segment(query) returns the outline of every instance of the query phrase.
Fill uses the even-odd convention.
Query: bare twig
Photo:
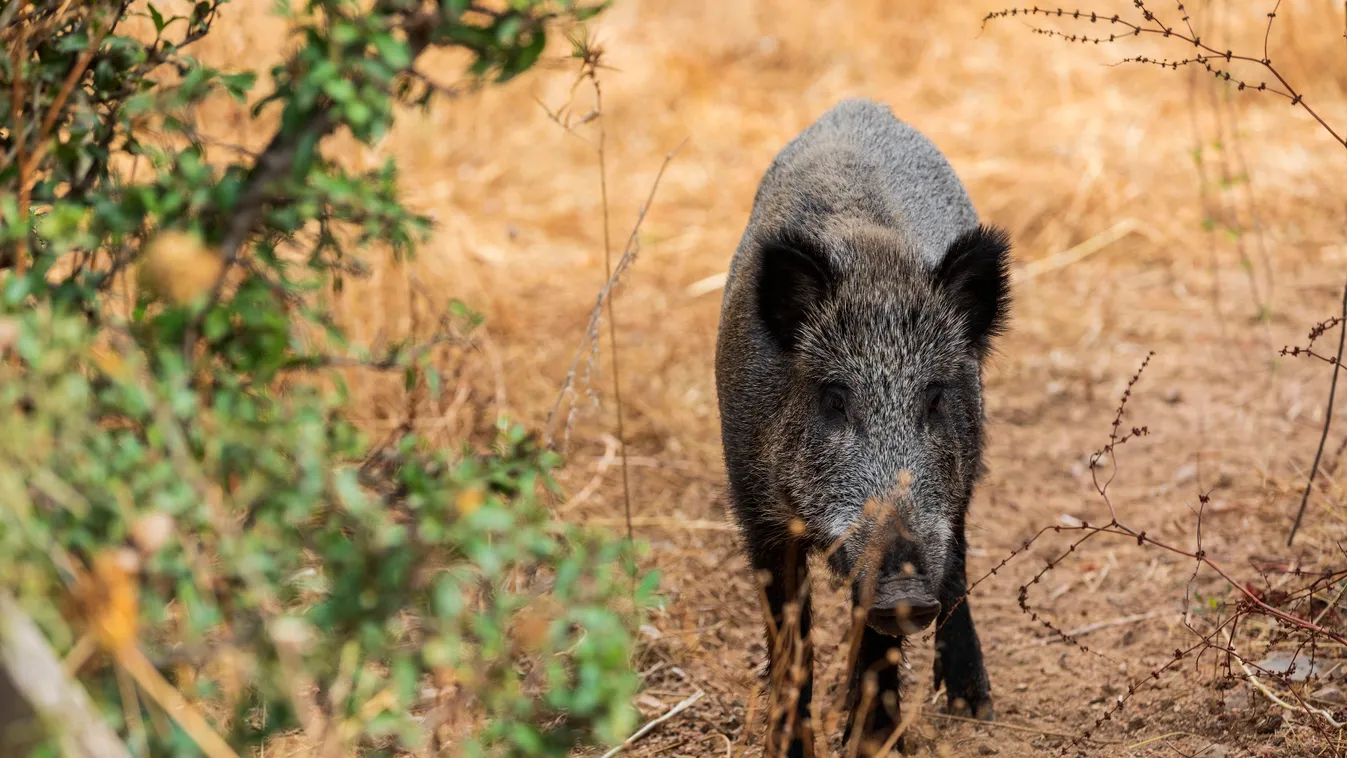
[[[78,758],[130,758],[131,754],[98,712],[81,686],[66,676],[61,660],[47,643],[40,630],[7,591],[0,590],[0,733],[11,739],[21,739],[29,729],[45,725],[59,736],[62,754]],[[23,745],[7,744],[6,748],[24,753]],[[41,737],[41,733],[33,733],[34,740]]]
[[[21,25],[14,48],[12,65],[13,76],[11,100],[13,134],[15,139],[15,154],[19,169],[18,208],[18,222],[20,230],[15,250],[13,263],[16,275],[20,277],[25,276],[27,263],[27,247],[29,235],[29,218],[30,175],[27,170],[28,164],[24,155],[26,131],[23,124],[24,78],[23,72],[27,61],[27,25]]]
[[[663,715],[649,722],[622,743],[605,753],[601,758],[611,758],[623,752],[659,726],[681,713],[699,700],[706,694],[700,688],[696,693],[677,704]]]
[[[987,721],[979,719],[938,712],[934,712],[929,715],[936,718],[966,723],[997,729],[1002,729],[1019,732],[1072,739],[1075,735],[1034,726],[1028,726],[1009,723],[1002,721]],[[1123,741],[1094,738],[1086,738],[1084,741],[1101,744],[1121,745]]]
[[[1302,520],[1330,428],[1331,424],[1336,387],[1344,351],[1344,344],[1347,344],[1347,287],[1345,287],[1342,308],[1342,320],[1339,325],[1340,333],[1340,341],[1330,386],[1323,428],[1317,452],[1313,462],[1297,514],[1288,538],[1287,546],[1291,545]]]
[[[590,79],[596,98],[595,110],[598,114],[599,141],[597,149],[603,212],[604,258],[605,264],[605,282],[613,276],[610,213],[606,165],[606,120],[603,116],[602,89],[597,70],[602,57],[599,48],[586,44],[583,49],[584,55],[584,75]],[[610,295],[607,305],[613,380],[613,386],[619,453],[621,464],[625,516],[628,541],[634,540],[631,510],[631,496],[624,424],[624,409],[621,391],[620,367],[615,310],[615,295]]]
[[[994,19],[1019,16],[1054,17],[1120,26],[1127,31],[1121,34],[1110,34],[1107,38],[1064,33],[1049,29],[1034,28],[1035,33],[1064,39],[1069,42],[1101,44],[1144,34],[1176,39],[1189,44],[1201,52],[1192,58],[1174,61],[1145,58],[1133,58],[1122,61],[1157,65],[1172,69],[1191,64],[1200,65],[1216,76],[1236,82],[1241,90],[1248,89],[1270,92],[1284,97],[1310,115],[1341,147],[1347,147],[1347,141],[1313,109],[1272,63],[1265,48],[1262,58],[1235,54],[1230,50],[1220,50],[1209,45],[1196,35],[1188,35],[1165,24],[1141,2],[1137,2],[1146,25],[1131,22],[1116,14],[1111,16],[1088,11],[1038,8],[1015,8],[989,13],[983,18],[983,26]],[[1262,67],[1282,85],[1282,90],[1261,83],[1256,86],[1232,79],[1229,73],[1218,68],[1213,64],[1218,61],[1228,63],[1235,61],[1251,63]],[[1269,14],[1269,29],[1277,11]]]
[[[159,704],[209,758],[238,758],[237,754],[210,726],[199,712],[189,704],[177,690],[165,680],[139,650],[133,647],[116,653],[117,662],[155,702]]]
[[[607,300],[625,272],[630,268],[640,250],[639,233],[643,222],[650,209],[663,176],[668,166],[686,141],[675,146],[665,157],[657,173],[645,202],[641,207],[624,249],[610,277],[598,294],[580,346],[575,355],[546,423],[544,439],[549,446],[555,443],[555,421],[562,402],[574,389],[577,369],[580,359],[585,353],[585,346],[594,342],[598,336],[599,323]]]
[[[651,517],[633,517],[630,522],[635,526],[663,528],[672,530],[726,532],[735,532],[736,528],[731,524],[717,521],[705,520]],[[626,519],[600,518],[584,519],[582,523],[589,525],[610,526],[617,526],[625,523]]]
[[[1302,701],[1299,705],[1288,703],[1268,688],[1241,658],[1237,661],[1245,672],[1248,680],[1253,685],[1270,701],[1284,709],[1294,711],[1307,711],[1315,714],[1326,720],[1332,727],[1340,729],[1347,724],[1339,723],[1325,710],[1309,706]]]
[[[1068,267],[1100,251],[1125,237],[1140,227],[1140,223],[1134,218],[1126,218],[1104,231],[1070,248],[1043,259],[1033,261],[1013,270],[1013,274],[1018,282],[1022,282],[1030,280],[1047,273]]]

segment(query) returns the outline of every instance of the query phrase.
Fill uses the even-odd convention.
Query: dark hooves
[[[995,720],[994,708],[990,697],[982,699],[974,709],[965,699],[961,697],[954,697],[948,701],[948,711],[951,715],[991,722]]]

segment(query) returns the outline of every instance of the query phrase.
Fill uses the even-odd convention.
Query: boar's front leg
[[[950,713],[991,721],[994,717],[989,681],[978,637],[973,622],[966,592],[966,570],[965,566],[966,538],[960,524],[957,546],[950,553],[946,579],[940,591],[941,613],[936,622],[934,677],[937,689],[944,683]]]
[[[767,622],[768,672],[772,696],[764,755],[770,758],[814,758],[814,733],[810,715],[813,679],[813,648],[811,636],[811,605],[809,597],[809,572],[804,548],[794,541],[770,551],[770,555],[760,553],[754,556],[755,569],[767,575],[765,593],[770,617]]]
[[[851,671],[847,707],[848,717],[847,726],[843,736],[843,754],[847,755],[852,738],[859,739],[861,744],[860,756],[877,755],[880,747],[884,745],[900,722],[900,689],[901,683],[899,666],[903,637],[889,635],[877,631],[867,624],[861,633],[856,661]],[[904,746],[901,736],[892,746],[901,752]]]

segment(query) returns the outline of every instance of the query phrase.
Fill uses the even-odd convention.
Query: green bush
[[[426,105],[436,92],[414,72],[416,57],[431,47],[456,47],[474,54],[469,74],[482,84],[510,79],[537,61],[552,25],[580,22],[600,9],[578,3],[517,0],[490,10],[469,2],[311,0],[303,11],[280,10],[294,34],[297,52],[272,71],[274,91],[254,99],[255,74],[211,69],[189,56],[190,45],[231,20],[217,2],[198,2],[187,17],[166,15],[151,4],[0,0],[0,31],[6,52],[0,94],[0,377],[0,586],[33,618],[55,651],[78,665],[77,678],[135,755],[203,755],[202,736],[169,715],[131,662],[141,655],[238,754],[279,734],[302,732],[315,749],[326,739],[342,755],[447,750],[462,755],[562,756],[579,743],[619,741],[634,725],[633,631],[655,588],[650,575],[633,590],[634,557],[627,542],[562,526],[548,512],[557,458],[520,427],[502,423],[491,449],[435,452],[411,434],[373,446],[348,419],[336,365],[405,372],[408,386],[439,390],[426,345],[399,345],[375,356],[348,343],[323,304],[370,242],[410,255],[430,224],[398,202],[396,166],[355,174],[323,156],[322,138],[342,130],[367,143],[381,137],[404,106]],[[261,155],[209,152],[195,122],[196,106],[221,94],[253,101],[253,117],[278,110],[280,126]],[[460,304],[449,302],[441,340],[460,338],[478,319]],[[158,30],[149,40],[120,34],[117,26],[140,13]],[[134,307],[118,313],[111,296],[133,275],[139,283]],[[448,746],[438,744],[439,725],[468,735]]]

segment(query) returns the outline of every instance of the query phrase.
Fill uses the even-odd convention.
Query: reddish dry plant
[[[1177,649],[1166,663],[1128,684],[1127,691],[1086,730],[1061,749],[1063,753],[1089,739],[1091,734],[1118,713],[1143,686],[1191,657],[1198,666],[1204,654],[1212,651],[1223,664],[1222,678],[1228,681],[1247,678],[1262,687],[1255,677],[1263,677],[1280,685],[1294,699],[1293,709],[1302,711],[1330,754],[1343,755],[1327,730],[1343,726],[1332,715],[1310,705],[1293,684],[1294,665],[1289,672],[1271,672],[1234,648],[1238,630],[1260,619],[1271,626],[1267,648],[1284,643],[1294,647],[1296,658],[1308,648],[1311,665],[1321,643],[1347,644],[1343,630],[1323,621],[1341,598],[1341,591],[1315,615],[1314,597],[1347,578],[1347,570],[1330,570],[1314,573],[1293,572],[1310,580],[1298,589],[1287,591],[1260,590],[1249,582],[1240,582],[1208,556],[1202,545],[1202,516],[1210,496],[1200,493],[1193,549],[1188,550],[1158,540],[1120,522],[1107,490],[1117,473],[1116,448],[1149,432],[1144,425],[1123,432],[1122,420],[1133,389],[1149,361],[1150,354],[1128,383],[1116,411],[1108,443],[1089,460],[1093,485],[1108,510],[1110,521],[1104,525],[1046,526],[968,587],[968,594],[1049,532],[1076,531],[1083,533],[1019,589],[1019,609],[1061,639],[1085,652],[1094,652],[1044,618],[1028,602],[1030,588],[1087,541],[1101,534],[1135,540],[1139,547],[1154,547],[1194,561],[1194,569],[1185,591],[1185,606],[1191,601],[1191,587],[1204,566],[1216,573],[1235,591],[1235,600],[1199,631],[1190,612],[1184,612],[1183,623],[1196,639],[1189,647]],[[989,13],[982,22],[1021,16],[1103,24],[1125,30],[1102,37],[1031,26],[1036,34],[1095,46],[1149,34],[1193,46],[1195,54],[1184,59],[1158,59],[1141,56],[1124,58],[1120,63],[1140,63],[1174,69],[1196,65],[1241,91],[1269,92],[1283,97],[1312,117],[1338,144],[1347,148],[1347,141],[1308,104],[1302,94],[1275,68],[1267,46],[1280,2],[1268,13],[1262,55],[1239,54],[1204,43],[1182,1],[1176,4],[1183,28],[1167,23],[1141,0],[1131,2],[1141,19],[1058,8],[1016,8]],[[1334,366],[1323,432],[1288,545],[1299,526],[1328,435],[1338,372],[1342,365],[1342,347],[1347,338],[1347,296],[1344,292],[1343,316],[1322,322],[1311,329],[1309,347],[1283,348],[1281,355],[1306,355]],[[1342,326],[1338,355],[1333,358],[1313,350],[1314,341],[1336,326]],[[1230,71],[1235,64],[1252,65],[1275,79],[1273,83],[1238,78]],[[1099,477],[1100,464],[1107,455],[1111,468],[1106,480]],[[1347,448],[1346,441],[1337,453],[1333,466]],[[1238,663],[1245,676],[1237,675],[1232,664]]]
[[[1213,47],[1194,31],[1189,15],[1181,1],[1177,7],[1186,31],[1166,23],[1141,0],[1133,0],[1132,4],[1141,16],[1140,21],[1129,20],[1120,14],[1107,15],[1091,11],[1041,8],[1013,8],[989,13],[983,20],[984,28],[989,21],[1010,17],[1037,17],[1084,21],[1094,24],[1103,23],[1124,29],[1122,33],[1110,33],[1107,37],[1063,32],[1059,30],[1040,27],[1031,27],[1034,33],[1075,43],[1092,44],[1113,43],[1127,38],[1154,35],[1191,45],[1197,52],[1191,57],[1180,59],[1158,59],[1141,56],[1124,58],[1120,63],[1138,63],[1172,69],[1193,65],[1200,66],[1218,78],[1235,84],[1240,91],[1251,90],[1272,93],[1283,97],[1306,112],[1326,130],[1340,146],[1347,147],[1347,141],[1306,102],[1304,96],[1277,69],[1270,58],[1268,43],[1280,0],[1269,13],[1261,58]],[[1256,66],[1274,78],[1276,82],[1259,81],[1256,85],[1232,75],[1229,66],[1236,63]]]
[[[1301,523],[1319,466],[1330,429],[1332,417],[1337,383],[1345,346],[1347,346],[1347,288],[1345,288],[1343,298],[1341,317],[1322,322],[1314,327],[1309,334],[1309,346],[1305,348],[1296,347],[1291,349],[1283,348],[1281,355],[1298,356],[1304,354],[1331,364],[1333,368],[1326,408],[1324,424],[1319,444],[1293,525],[1286,543],[1290,546]],[[1341,325],[1338,350],[1335,358],[1329,358],[1313,351],[1313,342],[1334,325]],[[1339,459],[1342,452],[1341,446],[1338,453]]]
[[[1215,653],[1224,666],[1219,678],[1230,682],[1258,677],[1279,683],[1321,738],[1323,747],[1336,757],[1342,754],[1328,730],[1343,726],[1333,715],[1311,705],[1294,684],[1295,663],[1286,671],[1273,671],[1256,662],[1256,658],[1235,648],[1237,630],[1260,618],[1271,625],[1265,653],[1275,645],[1293,645],[1295,662],[1305,653],[1312,668],[1321,644],[1347,645],[1343,629],[1323,622],[1342,595],[1341,588],[1330,603],[1316,605],[1315,597],[1347,579],[1347,569],[1331,569],[1318,572],[1291,570],[1284,572],[1309,579],[1302,587],[1288,591],[1256,588],[1251,582],[1241,582],[1205,552],[1201,537],[1202,515],[1210,495],[1200,493],[1195,532],[1195,546],[1190,550],[1164,542],[1119,521],[1106,490],[1117,474],[1116,448],[1147,433],[1145,426],[1121,434],[1123,416],[1134,387],[1152,356],[1152,352],[1130,379],[1116,409],[1108,444],[1090,458],[1095,491],[1109,509],[1110,521],[1102,526],[1087,524],[1046,526],[969,586],[969,594],[1047,533],[1078,532],[1082,535],[1054,557],[1024,585],[1019,586],[1019,609],[1060,639],[1086,653],[1109,657],[1089,648],[1040,615],[1028,602],[1030,589],[1088,540],[1104,535],[1134,540],[1139,547],[1153,547],[1194,561],[1194,570],[1185,590],[1185,607],[1190,607],[1191,587],[1204,566],[1219,575],[1237,595],[1233,603],[1221,608],[1216,619],[1199,629],[1189,612],[1184,612],[1183,625],[1196,638],[1188,647],[1175,649],[1168,662],[1129,682],[1125,692],[1085,730],[1063,746],[1061,754],[1090,740],[1095,731],[1113,718],[1136,693],[1184,661],[1192,660],[1196,669],[1205,653]],[[1101,481],[1097,474],[1103,457],[1108,456],[1112,469],[1108,478]],[[1320,336],[1327,327],[1321,323],[1311,335]],[[1233,664],[1238,664],[1245,674],[1237,673]],[[1336,318],[1325,324],[1340,323]]]

